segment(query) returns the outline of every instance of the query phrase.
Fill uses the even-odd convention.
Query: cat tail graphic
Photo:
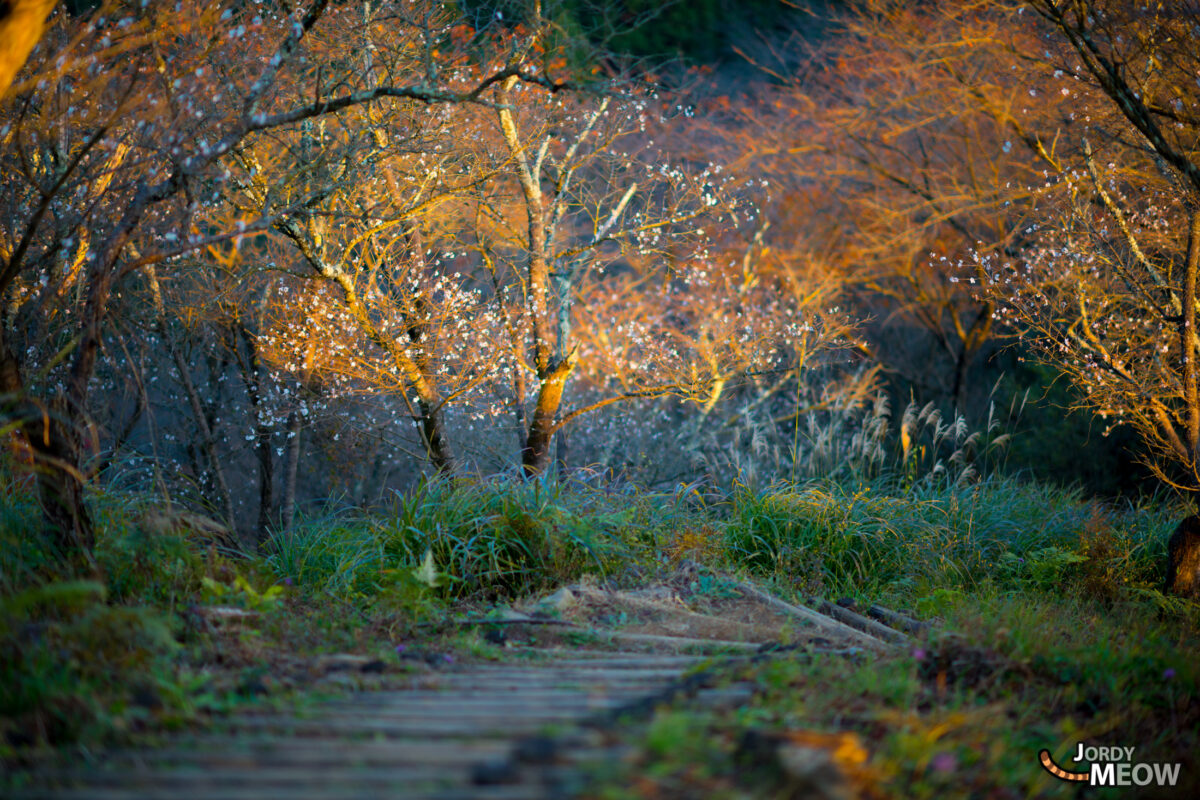
[[[1076,772],[1065,770],[1058,766],[1053,760],[1049,750],[1044,749],[1039,752],[1039,759],[1041,764],[1045,770],[1056,777],[1066,781],[1088,781],[1090,778],[1090,773],[1084,772]]]

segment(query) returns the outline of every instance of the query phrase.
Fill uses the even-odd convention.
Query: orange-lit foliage
[[[1147,4],[1121,0],[981,0],[914,4],[885,0],[865,0],[843,26],[849,35],[802,69],[794,82],[756,108],[754,156],[816,186],[830,186],[837,196],[826,201],[842,238],[827,237],[874,292],[903,300],[909,313],[952,332],[964,357],[987,333],[992,318],[1000,319],[1075,381],[1087,406],[1138,428],[1160,477],[1196,489],[1200,418],[1196,371],[1195,280],[1200,252],[1200,166],[1196,31],[1197,3]]]
[[[1058,168],[1038,186],[1037,222],[1026,228],[1019,252],[980,254],[972,265],[985,281],[980,294],[997,298],[1043,356],[1064,370],[1082,391],[1084,402],[1113,421],[1133,424],[1147,445],[1146,460],[1162,479],[1193,492],[1200,487],[1200,379],[1197,374],[1196,284],[1200,266],[1200,58],[1196,28],[1200,5],[1190,0],[1166,5],[1110,0],[1061,2],[1031,1],[1023,16],[1038,35],[1019,60],[1040,67],[1042,142],[1059,141]]]
[[[45,21],[55,4],[54,0],[9,0],[0,11],[0,96],[6,92],[45,29]]]
[[[798,42],[755,60],[773,74],[773,86],[729,113],[746,166],[769,174],[773,190],[795,206],[786,224],[836,267],[854,291],[857,312],[877,320],[872,353],[914,385],[964,404],[970,364],[992,334],[993,305],[950,282],[945,258],[956,259],[970,250],[1001,251],[1019,243],[1044,171],[1056,169],[1053,140],[1037,142],[1044,104],[1028,97],[1040,84],[1030,82],[1029,67],[1014,60],[1010,48],[1029,41],[1034,32],[999,2],[913,4],[888,0],[867,0],[834,22],[832,35],[819,46]],[[949,368],[936,369],[928,352],[908,352],[894,322],[903,321],[928,332]]]

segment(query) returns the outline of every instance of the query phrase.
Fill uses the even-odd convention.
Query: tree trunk
[[[955,374],[952,392],[952,399],[956,413],[966,414],[965,397],[969,368],[975,357],[990,336],[993,313],[993,306],[990,302],[982,304],[969,328],[964,330],[956,316],[953,322],[961,344],[961,348],[955,363]]]
[[[224,521],[231,531],[237,532],[236,520],[232,497],[225,477],[223,465],[217,450],[213,428],[198,391],[190,375],[189,365],[172,337],[167,323],[165,307],[155,267],[149,264],[145,270],[156,312],[156,321],[159,334],[169,350],[179,375],[180,384],[184,391],[200,434],[201,444],[206,455],[214,486],[225,517]]]
[[[544,472],[549,460],[550,445],[553,439],[553,426],[554,414],[550,413],[548,417],[539,410],[535,410],[533,420],[526,441],[525,448],[522,453],[522,466],[525,473],[528,477],[534,477]]]
[[[573,365],[568,359],[554,359],[555,338],[549,309],[550,267],[547,259],[548,241],[544,202],[537,162],[531,164],[523,147],[511,108],[509,92],[517,82],[515,77],[511,77],[496,86],[497,115],[510,155],[516,163],[518,181],[521,187],[527,218],[527,292],[526,299],[533,339],[533,352],[538,382],[537,399],[522,453],[522,465],[526,474],[531,476],[542,473],[547,466],[565,381]]]
[[[1194,486],[1199,483],[1197,462],[1200,443],[1200,381],[1195,344],[1196,328],[1197,279],[1200,272],[1200,210],[1195,210],[1190,220],[1187,258],[1184,266],[1182,312],[1180,325],[1181,381],[1183,385],[1187,416],[1182,438]],[[1163,592],[1200,600],[1200,517],[1190,516],[1182,521],[1168,540],[1167,571]]]
[[[263,370],[253,335],[240,323],[237,327],[237,334],[246,347],[249,356],[243,367],[243,377],[255,421],[254,426],[255,450],[259,475],[259,506],[256,536],[257,546],[260,551],[264,548],[270,531],[274,502],[273,456],[271,450],[273,426],[264,421],[262,382]]]
[[[273,459],[271,451],[271,427],[257,421],[255,430],[256,452],[259,470],[259,509],[257,523],[257,547],[261,551],[266,544],[271,529],[271,517],[274,505],[273,468]]]
[[[963,348],[956,360],[954,374],[954,379],[951,393],[953,408],[956,414],[962,414],[966,413],[964,398],[968,372],[971,361],[972,354],[964,344]]]
[[[6,92],[45,30],[46,19],[56,4],[54,0],[8,0],[0,4],[0,35],[5,43],[0,49],[0,96]]]
[[[1200,599],[1200,517],[1190,516],[1183,520],[1170,537],[1168,543],[1168,555],[1167,574],[1163,590],[1164,594],[1172,594],[1191,599]]]
[[[49,412],[41,416],[38,422],[26,426],[29,442],[35,457],[40,498],[45,522],[61,552],[68,556],[79,552],[94,569],[91,553],[95,543],[94,525],[84,501],[84,478],[79,469],[79,449],[71,421],[64,402],[56,401]]]
[[[524,453],[527,443],[526,433],[525,384],[525,378],[521,364],[517,363],[514,368],[513,386],[514,400],[514,413],[516,421],[518,452]]]
[[[555,461],[559,480],[565,480],[568,473],[569,447],[569,441],[565,430],[559,430],[556,437],[556,456]]]
[[[412,382],[418,397],[417,408],[419,415],[416,420],[427,456],[439,474],[452,473],[455,465],[444,430],[443,402],[430,375],[428,355],[426,348],[430,335],[425,318],[429,310],[422,296],[415,298],[414,316],[407,328],[407,334],[414,354],[411,360],[417,372]],[[411,237],[415,243],[414,251],[420,251],[422,247],[419,235],[412,233]]]
[[[281,507],[281,529],[287,537],[291,537],[295,514],[298,466],[300,451],[300,439],[302,428],[301,415],[298,408],[290,412],[287,423],[287,443],[283,492]]]
[[[535,407],[522,456],[522,465],[527,476],[533,476],[543,473],[549,463],[553,438],[558,426],[556,420],[561,404],[564,386],[574,366],[573,359],[564,359],[553,366],[549,373],[539,377],[538,393]]]
[[[1183,435],[1194,483],[1198,483],[1197,456],[1200,449],[1200,368],[1195,343],[1197,338],[1196,323],[1197,282],[1200,271],[1200,208],[1192,212],[1189,226],[1188,247],[1183,279],[1182,319],[1180,326],[1181,381],[1183,385],[1187,416]]]
[[[6,322],[0,319],[0,396],[5,399],[4,417],[15,418],[17,425],[16,433],[33,456],[31,468],[35,471],[44,524],[52,536],[59,551],[65,556],[81,554],[93,573],[99,573],[91,554],[95,539],[94,526],[84,500],[84,479],[78,468],[79,454],[65,400],[61,398],[48,409],[35,408],[24,400],[24,386],[18,359],[8,346],[4,328]]]
[[[422,416],[419,420],[422,440],[431,463],[439,474],[453,473],[455,465],[445,433],[440,398],[427,399],[422,396],[417,404]]]

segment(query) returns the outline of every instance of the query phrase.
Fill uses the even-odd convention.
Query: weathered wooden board
[[[18,791],[13,800],[416,800],[529,800],[563,796],[587,777],[572,764],[581,760],[611,762],[621,759],[624,748],[602,746],[603,734],[586,726],[657,695],[692,669],[714,663],[712,658],[633,652],[542,650],[523,660],[447,667],[412,679],[410,688],[357,694],[315,707],[302,715],[248,713],[235,715],[204,735],[182,736],[158,751],[111,753],[96,765],[42,772],[43,786]],[[524,768],[517,752],[523,737],[537,737],[554,732],[553,747],[535,769]],[[743,686],[693,691],[696,703],[727,704],[743,702],[748,695]]]

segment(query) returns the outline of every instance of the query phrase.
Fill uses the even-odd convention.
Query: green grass
[[[1051,778],[1037,763],[1037,752],[1045,747],[1068,769],[1077,742],[1137,747],[1135,761],[1184,764],[1176,794],[1146,792],[1145,796],[1193,796],[1200,783],[1193,754],[1200,743],[1200,712],[1193,700],[1200,685],[1196,630],[1181,631],[1177,621],[1160,619],[1148,605],[1127,603],[1100,611],[1087,597],[1032,591],[985,591],[946,602],[937,632],[892,654],[866,660],[823,657],[773,660],[739,675],[758,687],[754,701],[733,711],[700,713],[664,707],[639,736],[639,757],[590,797],[736,797],[753,788],[757,796],[785,796],[786,783],[770,756],[744,749],[748,731],[786,736],[849,735],[863,748],[865,761],[854,765],[852,782],[868,796],[916,798],[1075,797],[1080,789]],[[663,745],[663,729],[686,731],[683,750]],[[1097,790],[1098,797],[1130,797],[1129,788]]]
[[[1064,790],[1044,780],[1032,754],[1046,746],[1060,756],[1074,739],[1137,746],[1165,761],[1195,749],[1200,720],[1187,701],[1196,694],[1198,605],[1160,595],[1165,537],[1185,511],[1160,499],[1113,507],[1073,492],[999,477],[978,481],[907,474],[734,488],[726,495],[701,498],[689,486],[664,494],[548,481],[433,481],[370,513],[317,513],[273,540],[266,556],[227,554],[201,539],[143,531],[138,515],[155,501],[123,492],[96,492],[91,501],[100,526],[96,554],[105,582],[85,582],[67,571],[39,535],[38,507],[22,483],[0,474],[0,754],[12,762],[36,746],[85,747],[197,722],[252,701],[263,684],[278,698],[297,688],[277,678],[278,664],[327,651],[390,653],[393,641],[464,607],[477,610],[591,575],[632,582],[690,556],[716,571],[756,579],[784,597],[850,597],[910,611],[934,624],[930,637],[878,660],[781,660],[752,673],[760,693],[749,707],[721,714],[668,709],[642,733],[636,789],[597,789],[598,796],[735,796],[747,790],[766,791],[779,776],[745,764],[738,746],[747,730],[854,734],[866,753],[860,777],[888,797],[1058,796]],[[256,612],[251,622],[232,635],[215,635],[195,626],[195,606],[232,605]],[[495,657],[480,641],[465,637],[456,645],[466,657]]]
[[[289,579],[306,593],[332,595],[369,605],[388,600],[404,603],[423,581],[414,574],[429,552],[436,575],[424,582],[440,600],[494,600],[511,598],[576,579],[586,573],[605,575],[615,572],[650,553],[673,520],[670,510],[657,511],[658,496],[617,494],[582,486],[540,482],[475,482],[439,480],[426,483],[407,495],[397,496],[390,507],[370,514],[327,516],[301,520],[293,534],[274,538],[267,564],[280,579]]]
[[[154,505],[153,499],[124,493],[95,492],[89,501],[97,527],[95,556],[104,580],[80,579],[41,533],[40,511],[27,483],[0,470],[0,666],[0,764],[19,765],[28,755],[48,747],[91,747],[192,724],[251,700],[244,691],[245,680],[266,660],[251,646],[230,651],[229,643],[200,629],[192,608],[209,603],[244,606],[261,592],[238,589],[239,582],[266,591],[274,580],[264,564],[253,559],[239,560],[220,553],[210,544],[141,525],[140,513]],[[308,616],[301,607],[285,613],[281,608],[259,608],[261,628],[275,627],[281,641]],[[208,587],[218,587],[220,598]]]
[[[485,604],[508,600],[590,574],[610,575],[649,558],[675,519],[656,497],[540,482],[429,482],[373,514],[321,513],[301,519],[291,535],[276,535],[264,556],[231,553],[183,530],[170,535],[139,520],[157,501],[125,492],[94,492],[89,502],[98,527],[95,556],[104,576],[102,583],[80,581],[40,534],[40,511],[27,483],[0,472],[0,684],[0,759],[12,760],[37,747],[90,746],[194,722],[248,702],[281,663],[335,650],[391,655],[393,639],[420,633],[419,622],[446,617],[453,603]],[[195,607],[234,605],[257,615],[231,635],[212,632],[196,616]],[[479,648],[466,640],[448,645],[476,655]]]
[[[1161,584],[1165,541],[1181,513],[1162,504],[1115,508],[1083,500],[1077,492],[1007,479],[993,479],[964,487],[921,488],[898,494],[885,480],[853,487],[822,481],[800,486],[778,485],[756,493],[742,488],[732,496],[725,533],[728,560],[786,587],[894,602],[912,602],[933,591],[974,591],[990,585],[1013,588],[1035,585],[1048,589],[1086,576],[1097,590],[1113,594],[1127,588],[1148,591]]]
[[[680,706],[663,709],[643,732],[633,732],[640,754],[621,774],[608,776],[591,796],[609,798],[709,797],[788,796],[788,785],[772,758],[745,748],[747,731],[779,736],[853,736],[865,759],[845,767],[853,785],[867,796],[918,798],[955,797],[1069,797],[1079,789],[1048,776],[1037,763],[1037,751],[1047,747],[1064,766],[1076,743],[1135,746],[1140,760],[1184,763],[1179,797],[1193,796],[1200,783],[1193,764],[1200,737],[1200,711],[1193,702],[1200,684],[1200,604],[1160,595],[1165,539],[1184,511],[1160,501],[1114,507],[1086,500],[1076,492],[998,478],[964,486],[917,484],[905,489],[882,479],[852,487],[826,482],[736,490],[724,510],[724,563],[747,570],[782,594],[846,596],[911,610],[934,625],[930,634],[891,654],[869,659],[821,657],[774,660],[741,676],[758,687],[754,703],[730,712],[695,712]],[[663,730],[681,730],[679,748],[664,747]],[[1096,796],[1128,797],[1127,789],[1100,790]]]

